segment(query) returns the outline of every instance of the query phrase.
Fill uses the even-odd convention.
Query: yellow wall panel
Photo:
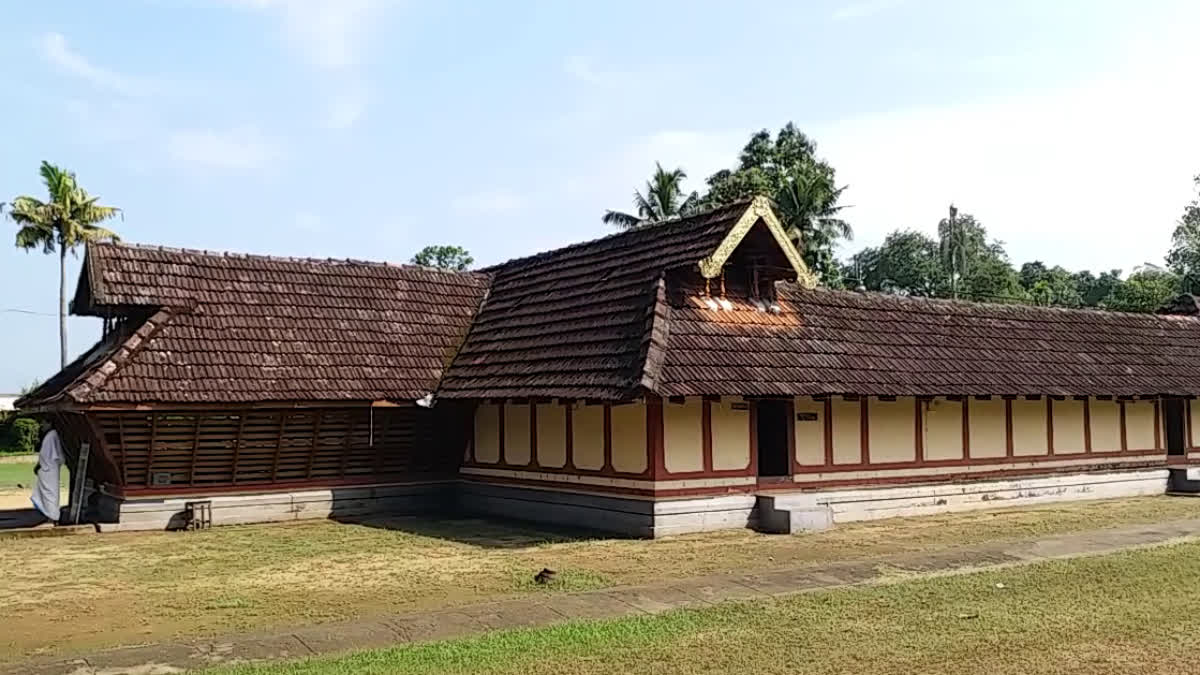
[[[491,404],[482,404],[476,407],[474,430],[474,453],[476,461],[482,463],[499,463],[499,406]]]
[[[970,456],[976,458],[1003,457],[1006,453],[1007,442],[1005,401],[998,398],[990,399],[971,399],[968,403],[969,416],[968,420]]]
[[[1190,412],[1188,420],[1188,428],[1190,437],[1185,437],[1185,444],[1189,447],[1193,447],[1197,440],[1197,435],[1200,434],[1200,401],[1189,400],[1187,405]]]
[[[559,404],[537,404],[536,418],[537,422],[537,462],[539,466],[553,468],[560,468],[564,466],[566,461],[566,407]]]
[[[749,422],[750,417],[748,409],[733,409],[734,402],[745,405],[741,400],[724,399],[719,402],[710,403],[712,439],[713,469],[718,470],[748,469],[750,461]]]
[[[688,397],[682,404],[665,401],[663,405],[664,435],[664,459],[666,471],[674,473],[703,471],[702,411],[701,399]]]
[[[574,467],[596,471],[604,467],[604,450],[603,405],[579,405],[572,409],[572,455]]]
[[[926,460],[957,460],[963,458],[962,413],[962,401],[956,401],[943,398],[936,398],[922,404],[924,433],[923,444],[924,455]]]
[[[641,473],[647,469],[647,448],[646,407],[644,403],[640,402],[611,406],[611,414],[612,464],[615,471],[629,473]]]
[[[861,449],[861,404],[858,400],[850,401],[835,397],[831,402],[832,406],[832,432],[834,464],[858,464],[863,460]]]
[[[795,424],[795,437],[796,459],[799,464],[809,466],[816,466],[823,465],[825,461],[824,408],[824,402],[814,400],[808,397],[799,397],[794,401],[795,411],[798,418]],[[810,417],[813,419],[799,419],[802,417]]]
[[[1015,399],[1011,401],[1012,411],[1012,427],[1014,456],[1035,456],[1048,454],[1048,425],[1046,401],[1042,400]]]
[[[503,406],[504,412],[504,452],[505,462],[510,465],[520,466],[529,465],[531,460],[530,413],[530,408],[528,404],[519,404],[507,403]]]
[[[915,401],[911,398],[899,398],[893,401],[874,399],[868,399],[869,462],[876,463],[910,462],[916,459]]]
[[[1085,437],[1084,401],[1071,399],[1053,401],[1053,426],[1054,450],[1055,454],[1070,454],[1086,452]]]
[[[1121,450],[1120,419],[1119,402],[1112,400],[1091,399],[1089,403],[1089,413],[1091,432],[1091,442],[1093,452],[1111,452]]]
[[[1125,402],[1128,450],[1139,450],[1152,449],[1157,447],[1155,435],[1155,410],[1154,401],[1148,400],[1133,400]]]

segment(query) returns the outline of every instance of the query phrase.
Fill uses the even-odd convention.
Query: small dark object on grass
[[[534,581],[539,584],[547,584],[554,580],[556,576],[556,572],[548,568],[545,568],[535,575]]]

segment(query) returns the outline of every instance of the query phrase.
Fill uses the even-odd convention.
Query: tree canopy
[[[423,248],[412,257],[411,263],[448,270],[459,271],[466,271],[475,260],[464,247],[449,245],[431,245]]]
[[[1075,271],[1033,260],[1015,269],[1002,241],[992,238],[977,217],[950,206],[950,216],[937,222],[935,237],[915,229],[896,229],[878,246],[864,248],[839,263],[834,256],[839,245],[852,239],[854,230],[844,217],[846,185],[838,185],[834,168],[817,154],[817,144],[790,121],[774,135],[766,128],[753,134],[740,152],[733,168],[720,170],[707,177],[705,193],[684,193],[682,182],[687,176],[682,168],[666,172],[659,163],[644,192],[634,191],[635,213],[606,211],[604,222],[627,228],[645,227],[667,219],[761,195],[772,197],[784,227],[800,248],[805,261],[824,286],[835,288],[848,286],[898,294],[1071,307],[1094,307],[1128,311],[1153,311],[1179,291],[1200,293],[1200,174],[1193,178],[1197,196],[1186,206],[1174,232],[1165,267],[1142,266],[1124,280],[1120,270]]]
[[[781,221],[794,241],[798,242],[807,265],[828,285],[840,285],[840,269],[834,257],[835,248],[840,242],[853,239],[853,228],[840,215],[845,207],[840,201],[846,187],[836,185],[834,168],[816,155],[816,144],[790,121],[774,137],[765,129],[754,134],[740,153],[736,169],[717,171],[707,179],[708,191],[701,201],[704,206],[717,206],[760,195],[771,196],[777,204]]]
[[[604,223],[627,229],[643,227],[661,222],[674,217],[686,215],[695,210],[700,200],[698,193],[693,192],[685,196],[682,185],[687,176],[683,169],[677,168],[668,172],[656,161],[656,170],[646,185],[645,193],[635,190],[633,198],[636,214],[610,210],[605,213],[602,219]]]

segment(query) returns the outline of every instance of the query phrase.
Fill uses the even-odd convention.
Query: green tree
[[[916,296],[934,296],[938,294],[944,275],[939,257],[937,242],[925,234],[911,230],[897,230],[888,235],[880,247],[865,249],[851,258],[850,274],[869,290]]]
[[[1139,312],[1152,312],[1160,308],[1166,301],[1179,292],[1180,284],[1180,277],[1171,271],[1150,265],[1146,265],[1138,269],[1123,282],[1114,288],[1112,293],[1104,302],[1104,308],[1116,311]]]
[[[1019,274],[1013,268],[1000,242],[992,242],[971,264],[961,281],[960,291],[963,296],[981,301],[1004,302],[1028,302],[1028,295],[1021,286]]]
[[[1047,268],[1040,260],[1023,264],[1018,275],[1022,287],[1030,296],[1032,301],[1036,304],[1048,306],[1077,307],[1084,305],[1083,296],[1078,286],[1076,276],[1061,266]]]
[[[683,182],[688,175],[680,168],[669,171],[664,170],[660,163],[656,163],[656,169],[651,179],[647,181],[645,194],[635,190],[634,195],[634,203],[636,214],[610,210],[601,218],[604,223],[627,229],[635,229],[658,223],[673,217],[687,215],[696,209],[700,201],[698,193],[694,192],[685,195],[683,191]]]
[[[1193,293],[1200,292],[1200,174],[1194,178],[1194,184],[1197,194],[1197,199],[1193,199],[1185,208],[1182,216],[1172,236],[1172,246],[1166,257],[1168,268],[1181,277],[1181,285],[1186,292]]]
[[[987,236],[985,228],[971,214],[958,212],[957,208],[951,205],[949,218],[942,219],[938,225],[938,244],[941,261],[952,296],[957,296],[963,279],[970,272],[971,266],[987,253]]]
[[[65,367],[68,356],[66,321],[67,306],[66,295],[66,255],[79,245],[91,241],[118,240],[117,234],[98,225],[116,216],[120,209],[99,204],[98,197],[90,195],[78,185],[74,174],[42,161],[40,174],[50,197],[46,202],[27,195],[16,196],[11,202],[8,215],[19,227],[16,237],[16,246],[28,250],[39,248],[47,255],[58,251],[60,264],[59,305],[60,355],[61,366]]]
[[[829,285],[839,277],[840,270],[834,258],[834,250],[840,241],[853,239],[852,227],[839,216],[844,207],[838,203],[846,187],[836,186],[834,169],[826,162],[816,157],[816,144],[790,122],[773,137],[765,128],[753,135],[742,151],[735,169],[718,171],[706,179],[709,189],[702,203],[707,206],[717,206],[759,195],[771,196],[779,208],[781,221],[793,239],[799,242],[806,264]]]
[[[1115,269],[1103,272],[1097,276],[1087,270],[1075,273],[1073,279],[1077,292],[1080,296],[1082,305],[1088,307],[1099,307],[1113,292],[1116,287],[1122,283],[1120,270]]]
[[[467,270],[474,260],[467,250],[461,247],[452,245],[433,245],[425,247],[413,256],[411,262],[420,265],[439,268],[444,270],[463,271]]]

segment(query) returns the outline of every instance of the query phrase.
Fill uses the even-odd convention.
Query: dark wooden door
[[[1166,398],[1161,400],[1165,429],[1168,455],[1182,455],[1186,454],[1187,441],[1186,436],[1186,421],[1185,417],[1187,407],[1183,399],[1175,398]]]

